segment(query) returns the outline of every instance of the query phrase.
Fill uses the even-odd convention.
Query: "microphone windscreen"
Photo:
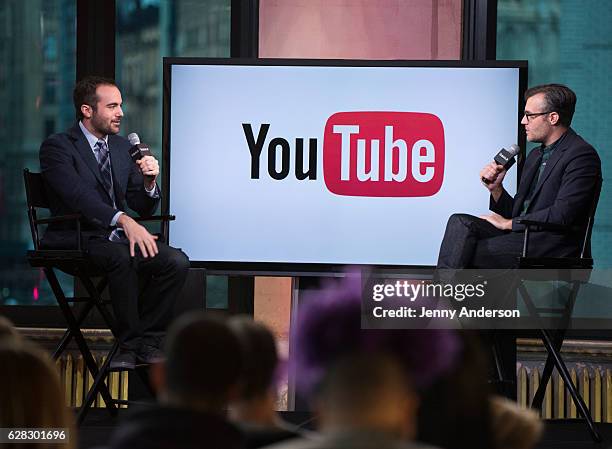
[[[139,137],[137,133],[130,133],[127,137],[129,141],[132,145],[137,145],[141,143]]]
[[[520,151],[520,147],[518,145],[514,144],[512,145],[511,145],[509,150],[508,151],[512,156],[516,156]]]

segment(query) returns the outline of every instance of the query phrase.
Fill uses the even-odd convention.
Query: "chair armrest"
[[[554,231],[567,233],[572,232],[578,232],[581,228],[577,226],[564,225],[520,218],[515,218],[516,223],[521,224],[526,226],[524,236],[523,248],[522,257],[528,257],[528,253],[529,237],[532,227],[536,227],[543,231]]]
[[[37,219],[35,220],[35,224],[46,224],[60,222],[65,221],[78,220],[83,217],[82,216],[81,214],[71,214],[67,215],[63,215],[50,217],[49,218]]]
[[[154,215],[156,216],[140,217],[131,217],[137,222],[158,221],[162,221],[162,222],[175,220],[176,217],[173,215]]]
[[[515,223],[524,225],[529,228],[532,227],[537,227],[541,230],[567,232],[575,231],[580,229],[579,227],[559,224],[526,219],[520,218],[515,218]]]
[[[35,241],[35,249],[39,251],[38,226],[42,224],[48,224],[69,221],[76,221],[76,242],[77,250],[81,252],[81,222],[82,214],[78,213],[77,214],[73,214],[54,216],[50,217],[41,219],[33,219],[31,210],[29,213],[31,222],[32,230]]]

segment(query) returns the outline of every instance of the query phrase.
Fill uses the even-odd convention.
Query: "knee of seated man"
[[[181,273],[186,273],[190,267],[190,262],[186,254],[182,251],[178,249],[172,248],[168,255],[167,262],[168,266],[170,266],[174,272]]]
[[[108,271],[121,270],[129,268],[132,264],[132,260],[129,251],[129,247],[126,245],[108,242],[108,244],[99,247],[90,248],[89,252],[91,258],[96,265],[100,266],[103,270]]]
[[[473,220],[474,217],[471,215],[463,213],[455,213],[450,216],[447,223],[447,226],[466,226],[470,224]]]

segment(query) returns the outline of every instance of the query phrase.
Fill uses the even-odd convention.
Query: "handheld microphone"
[[[136,162],[141,159],[145,156],[149,156],[152,155],[149,147],[145,144],[141,143],[138,134],[134,133],[130,133],[127,137],[132,146],[129,150],[129,153],[133,161]]]
[[[520,150],[519,146],[515,144],[511,145],[509,150],[502,148],[497,154],[494,158],[494,160],[498,165],[502,165],[506,171],[513,166],[515,162],[515,157],[519,154]],[[482,176],[481,181],[486,184],[490,184],[489,180],[483,177]]]

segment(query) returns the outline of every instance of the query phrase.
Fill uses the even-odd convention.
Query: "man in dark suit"
[[[532,151],[526,159],[517,193],[513,199],[502,185],[506,172],[502,166],[493,162],[481,169],[480,176],[484,186],[490,191],[490,215],[479,217],[463,214],[454,214],[449,219],[439,253],[438,268],[445,269],[480,268],[514,268],[522,251],[524,226],[516,223],[515,218],[522,218],[556,224],[580,226],[586,223],[595,192],[598,177],[601,176],[601,162],[596,150],[570,128],[577,98],[572,90],[562,85],[550,84],[529,88],[525,94],[526,104],[522,122],[529,141],[541,143],[540,147]],[[559,257],[579,255],[583,236],[582,232],[570,233],[541,231],[533,233],[530,239],[530,255],[538,257]]]
[[[165,330],[170,321],[174,301],[183,286],[189,266],[189,260],[184,253],[165,244],[126,214],[127,206],[142,216],[152,215],[158,207],[161,195],[156,181],[159,171],[158,161],[152,156],[145,156],[134,164],[129,154],[130,143],[118,134],[123,115],[121,94],[113,80],[97,77],[87,77],[77,83],[74,90],[74,103],[78,122],[66,132],[52,135],[43,142],[40,149],[40,160],[43,177],[47,185],[52,215],[80,213],[84,216],[82,227],[82,245],[88,252],[93,263],[108,274],[109,290],[116,318],[120,350],[111,363],[111,367],[132,369],[136,362],[150,363],[161,357],[160,347]],[[75,223],[49,226],[42,240],[42,245],[48,248],[75,248]],[[145,285],[144,290],[140,290],[139,285]]]
[[[575,110],[576,96],[568,87],[556,83],[529,88],[525,93],[526,106],[521,123],[525,128],[528,141],[542,143],[527,156],[516,196],[511,197],[502,185],[506,172],[504,167],[493,162],[485,166],[479,174],[483,184],[490,192],[490,215],[479,217],[463,214],[454,214],[449,219],[440,249],[437,267],[441,272],[467,268],[512,268],[518,266],[518,258],[522,253],[525,227],[515,222],[518,217],[542,222],[573,226],[577,229],[583,228],[586,223],[601,172],[601,162],[596,150],[569,127]],[[539,231],[531,233],[528,252],[535,257],[555,257],[578,256],[581,250],[583,233],[579,231],[567,233],[547,231]],[[483,333],[485,338],[494,340],[501,358],[503,381],[498,387],[499,392],[511,398],[516,398],[516,338],[512,330]],[[500,292],[490,283],[488,293],[499,297],[507,292]],[[449,277],[443,273],[440,278]]]

